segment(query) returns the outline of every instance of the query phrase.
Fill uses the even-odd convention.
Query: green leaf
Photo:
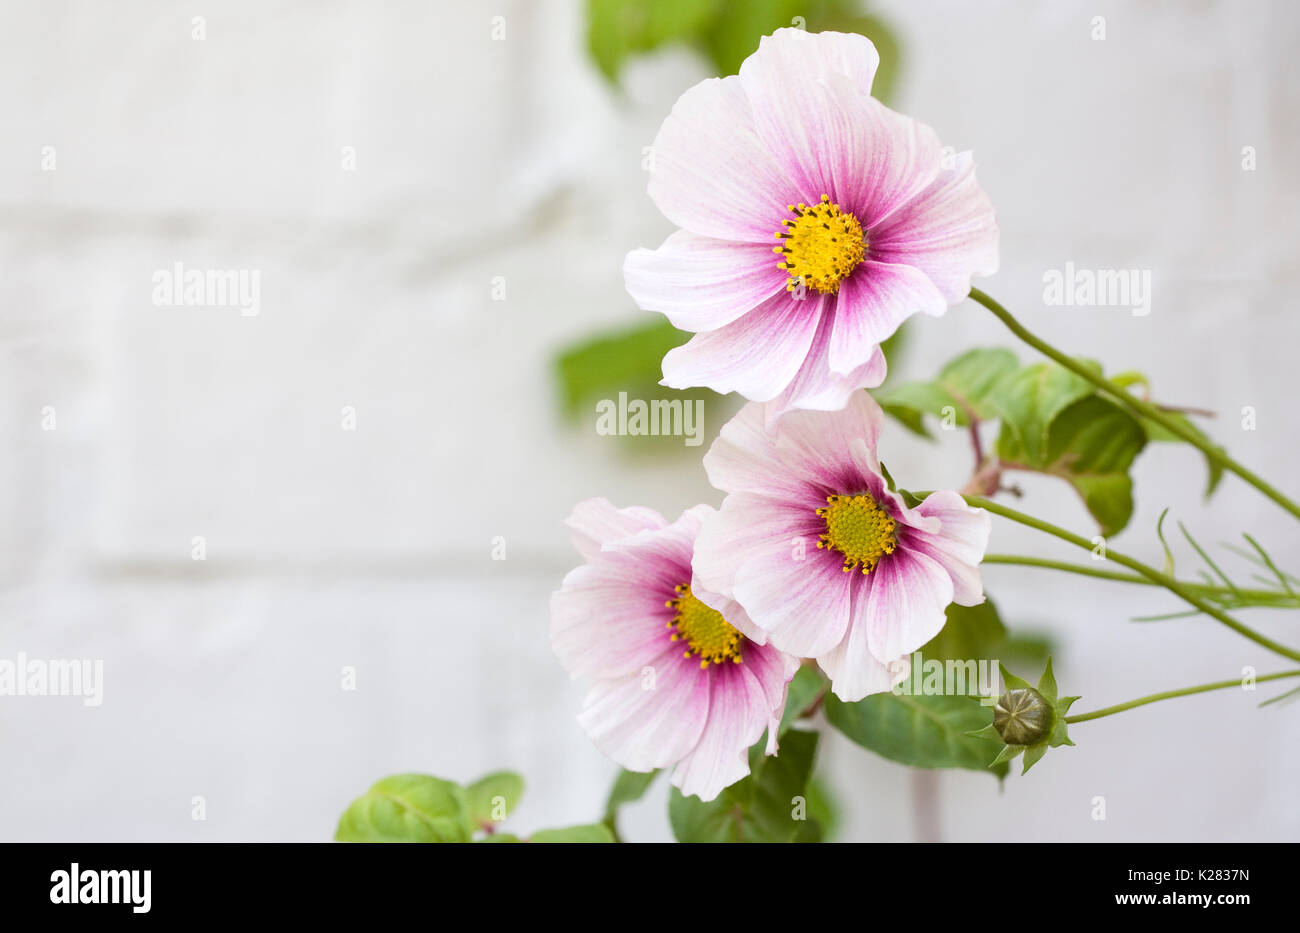
[[[923,412],[918,409],[905,405],[882,401],[877,395],[877,400],[883,412],[897,421],[910,432],[924,438],[933,440],[934,436],[925,425]]]
[[[381,779],[363,796],[354,801],[342,815],[335,836],[336,841],[355,842],[465,843],[469,841],[471,833],[464,792],[458,784],[422,774],[400,774]]]
[[[708,802],[684,796],[674,787],[669,798],[669,818],[675,838],[680,842],[778,842],[815,841],[821,838],[821,829],[812,818],[796,819],[797,798],[803,798],[804,816],[809,808],[807,790],[818,742],[818,733],[792,730],[783,735],[778,756],[762,757],[761,744],[751,751],[751,775],[722,791],[718,797]]]
[[[806,789],[808,825],[814,825],[820,830],[820,840],[808,840],[829,842],[834,840],[835,835],[839,828],[841,811],[838,801],[825,781],[815,775],[810,778]]]
[[[596,823],[563,828],[538,831],[528,838],[529,843],[614,843],[615,839],[609,828],[603,824]]]
[[[1003,348],[975,348],[950,361],[940,372],[936,381],[947,393],[957,400],[962,408],[971,412],[981,419],[987,420],[998,416],[997,409],[991,404],[990,400],[1000,382],[1016,370],[1019,364],[1016,355],[1011,350]]]
[[[815,667],[803,666],[796,673],[788,688],[786,704],[781,719],[778,735],[783,736],[791,724],[805,712],[827,688],[827,680]]]
[[[911,341],[909,336],[911,332],[907,321],[903,321],[898,327],[893,334],[880,343],[880,348],[887,362],[887,370],[884,384],[888,385],[891,376],[903,358]]]
[[[916,432],[930,436],[922,424],[919,430],[915,427],[923,415],[931,415],[942,419],[951,411],[952,423],[958,426],[968,426],[971,414],[980,419],[990,419],[998,415],[990,400],[997,385],[1017,368],[1018,362],[1014,352],[1001,348],[975,348],[948,362],[933,381],[906,383],[873,393],[882,408]]]
[[[465,788],[465,796],[468,814],[474,828],[481,828],[499,823],[512,814],[523,793],[525,780],[515,772],[500,771],[484,776]]]
[[[872,694],[854,703],[846,703],[831,695],[826,698],[826,713],[830,723],[856,743],[888,759],[917,768],[960,768],[985,771],[998,746],[986,738],[969,735],[991,723],[991,709],[962,696],[897,695],[892,693]]]
[[[693,41],[709,30],[720,6],[720,0],[587,0],[587,41],[588,51],[596,65],[609,81],[617,83],[627,59],[632,55],[651,51],[666,43],[677,41]]]
[[[675,329],[665,320],[656,316],[655,320],[629,328],[605,333],[562,350],[555,364],[564,409],[571,414],[577,414],[585,403],[613,392],[649,387],[660,396],[667,397],[674,394],[673,390],[657,386],[662,370],[662,358],[668,351],[684,342],[690,335]]]
[[[612,82],[617,81],[626,58],[641,45],[644,32],[644,23],[638,5],[614,0],[587,0],[587,44],[588,52],[604,76]]]
[[[475,840],[474,843],[492,843],[496,844],[507,843],[522,843],[524,840],[515,835],[507,833],[494,833]]]
[[[1056,363],[1040,363],[1006,374],[994,385],[986,400],[987,406],[1003,422],[998,441],[999,455],[1004,461],[1022,463],[1030,469],[1047,462],[1049,457],[1049,430],[1058,415],[1068,407],[1093,393],[1093,384]],[[1087,363],[1093,367],[1100,370],[1096,363]]]
[[[742,3],[730,2],[723,5],[723,12],[715,21],[713,28],[702,38],[704,50],[719,77],[736,74],[743,60],[757,49],[760,38],[773,32],[778,28],[792,25],[795,16],[800,15],[814,19],[820,8],[826,6],[824,2],[800,0],[748,0]]]
[[[935,637],[919,650],[923,658],[941,660],[993,659],[999,656],[999,651],[1007,637],[1007,631],[992,600],[987,598],[982,604],[966,608],[953,603],[947,607],[945,625]]]
[[[1038,433],[1038,416],[1018,428],[1005,421],[998,440],[998,456],[1008,466],[1056,475],[1068,481],[1074,487],[1097,522],[1103,535],[1115,534],[1127,525],[1133,510],[1132,483],[1129,471],[1133,461],[1146,445],[1146,437],[1140,425],[1128,412],[1098,395],[1088,395],[1061,408],[1048,406],[1054,413],[1048,425],[1046,443],[1032,451],[1022,445],[1023,438]]]
[[[623,806],[641,799],[648,790],[660,772],[656,769],[649,772],[636,772],[625,770],[621,770],[612,787],[606,802],[604,820],[606,824],[613,825],[619,810]]]
[[[925,426],[923,416],[928,415],[944,418],[946,409],[952,412],[953,423],[963,426],[968,423],[965,411],[958,401],[936,382],[910,382],[873,392],[873,396],[885,412],[898,420],[914,433],[927,437],[933,436]]]

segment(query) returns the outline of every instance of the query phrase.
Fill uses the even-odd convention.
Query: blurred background
[[[65,697],[0,697],[0,840],[328,840],[345,805],[386,773],[420,770],[464,782],[497,767],[522,771],[529,785],[511,830],[595,820],[614,770],[574,724],[586,685],[569,681],[548,650],[548,596],[577,558],[560,523],[577,500],[598,495],[675,514],[695,502],[719,503],[698,462],[706,447],[598,435],[593,401],[625,391],[648,398],[662,351],[680,338],[623,292],[620,263],[629,248],[657,245],[672,229],[645,195],[645,153],[676,97],[699,79],[732,71],[761,34],[801,16],[808,29],[859,29],[876,39],[886,63],[879,94],[975,157],[1002,224],[1002,271],[980,284],[1047,339],[1117,370],[1144,370],[1160,400],[1219,412],[1203,426],[1239,458],[1295,496],[1300,415],[1295,404],[1300,166],[1300,8],[1285,2],[813,2],[278,2],[0,1],[0,433],[0,657],[103,659],[103,706]],[[1257,707],[1265,689],[1192,697],[1074,727],[1076,743],[1004,783],[974,772],[918,775],[829,734],[820,757],[842,840],[1297,840],[1300,706]],[[1179,606],[1163,592],[1000,565],[984,577],[1008,624],[1052,639],[1063,693],[1082,693],[1079,712],[1160,690],[1286,666],[1211,621],[1129,622]],[[1159,565],[1155,521],[1165,506],[1209,544],[1252,532],[1287,569],[1300,568],[1300,537],[1292,520],[1231,475],[1207,504],[1200,455],[1180,445],[1150,445],[1135,466],[1137,513],[1115,545]],[[967,302],[940,319],[914,322],[890,378],[925,378],[966,347],[1013,343],[992,315]],[[1044,306],[1043,273],[1063,266],[1152,270],[1152,314]],[[261,311],[155,305],[153,274],[176,265],[259,272]],[[961,431],[927,442],[890,423],[880,449],[902,486],[961,486],[972,466]],[[1091,518],[1063,483],[1030,475],[1021,507],[1091,536]],[[625,839],[669,839],[663,781],[622,820]],[[1067,547],[998,520],[992,550],[1076,558]],[[1284,641],[1300,635],[1296,616],[1254,611],[1246,621]],[[733,402],[706,396],[706,445]]]

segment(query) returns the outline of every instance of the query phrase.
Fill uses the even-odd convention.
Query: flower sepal
[[[994,707],[994,720],[987,727],[968,734],[1001,742],[1003,747],[989,765],[994,768],[1024,754],[1023,774],[1041,759],[1049,748],[1075,744],[1069,737],[1066,717],[1069,709],[1080,696],[1059,697],[1050,657],[1036,687],[1012,674],[1000,665],[1005,691]]]

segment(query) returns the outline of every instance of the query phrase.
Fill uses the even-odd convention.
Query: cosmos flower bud
[[[1004,742],[1013,746],[1032,746],[1046,741],[1052,732],[1054,716],[1052,704],[1038,690],[1031,687],[1012,688],[1000,698],[994,710],[993,726]]]

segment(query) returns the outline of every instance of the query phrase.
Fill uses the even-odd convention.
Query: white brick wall
[[[640,156],[675,96],[707,70],[682,50],[637,63],[617,99],[583,59],[580,3],[220,3],[205,11],[163,3],[48,2],[0,6],[0,392],[0,655],[103,657],[106,702],[96,710],[65,699],[0,699],[0,835],[5,839],[326,839],[345,803],[386,772],[424,769],[462,780],[501,766],[527,774],[521,829],[593,818],[611,770],[572,724],[583,689],[568,682],[546,645],[547,596],[573,561],[559,522],[576,500],[595,494],[672,511],[716,496],[704,482],[699,453],[640,459],[558,414],[549,360],[570,339],[639,317],[621,285],[621,255],[668,232],[645,195]],[[1160,398],[1223,411],[1214,431],[1236,454],[1294,492],[1297,246],[1296,9],[1278,3],[881,3],[906,43],[900,107],[933,124],[947,143],[974,150],[1003,222],[1003,271],[987,286],[1052,341],[1152,375]],[[1289,776],[1300,763],[1294,708],[1255,710],[1253,697],[1225,694],[1179,701],[1077,729],[1078,748],[1048,757],[1028,781],[945,774],[940,781],[944,832],[952,839],[1297,839],[1300,825]],[[1158,594],[993,568],[987,577],[1008,618],[1057,633],[1061,679],[1089,708],[1163,688],[1281,666],[1206,621],[1129,625],[1127,617],[1175,607]],[[1155,560],[1154,521],[1165,504],[1212,542],[1250,530],[1299,567],[1296,527],[1231,477],[1209,507],[1199,503],[1203,467],[1193,452],[1160,447],[1138,462],[1138,513],[1121,546]],[[839,741],[825,755],[848,809],[845,838],[911,839],[907,773]],[[1041,275],[1065,264],[1152,268],[1156,288],[1151,317],[1043,309]],[[174,264],[260,271],[262,313],[153,306],[151,272]],[[972,342],[1007,342],[996,320],[970,305],[915,327],[905,370],[920,377]],[[913,487],[959,483],[969,463],[962,438],[931,448],[890,430],[885,459]],[[1030,507],[1082,530],[1087,518],[1063,488],[1026,481]],[[664,838],[661,790],[627,819],[633,838]],[[999,523],[996,550],[1042,550],[1042,542]],[[1237,429],[1241,405],[1259,408],[1258,432]],[[1259,621],[1279,637],[1296,632],[1294,618]],[[490,41],[489,17],[507,16],[507,41]],[[189,820],[193,795],[208,797],[208,822]],[[1258,147],[1259,171],[1240,171],[1243,145]],[[1110,801],[1106,824],[1088,818],[1096,794]],[[358,668],[359,690],[339,689],[342,666]],[[1107,16],[1107,41],[1089,39],[1092,16]],[[207,15],[207,40],[191,40],[191,16]],[[339,429],[343,405],[356,406],[357,431]],[[208,560],[189,559],[193,536],[207,537]],[[493,536],[506,537],[508,560],[489,560]],[[42,147],[57,148],[57,171],[41,171]],[[42,407],[56,407],[58,430],[41,430]],[[505,276],[507,300],[491,300],[492,277]],[[340,168],[345,146],[355,147],[357,170]]]

